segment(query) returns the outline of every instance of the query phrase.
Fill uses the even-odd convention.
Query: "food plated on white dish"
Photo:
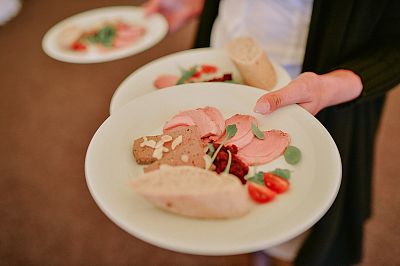
[[[159,58],[143,66],[132,73],[119,85],[111,99],[110,108],[110,114],[112,114],[130,101],[135,98],[175,84],[174,83],[180,84],[196,82],[209,82],[207,81],[234,83],[243,84],[243,78],[235,64],[230,58],[225,49],[199,48],[179,52]],[[276,83],[270,90],[275,90],[284,86],[291,80],[285,69],[275,62],[271,60],[276,76]]]
[[[248,168],[262,166],[274,160],[283,155],[287,163],[291,165],[299,163],[301,159],[301,151],[296,147],[288,145],[292,142],[288,133],[275,129],[262,131],[256,118],[250,115],[236,114],[226,119],[218,109],[214,107],[207,106],[194,109],[184,110],[175,115],[164,123],[162,134],[145,136],[135,139],[133,143],[133,156],[138,164],[145,165],[143,174],[132,181],[132,186],[136,192],[161,209],[185,216],[208,219],[237,217],[246,214],[250,209],[250,197],[255,203],[262,204],[273,201],[277,195],[289,191],[291,170],[278,168],[268,172],[255,171],[251,175]]]
[[[95,9],[75,15],[61,21],[51,28],[45,35],[42,41],[43,50],[51,57],[58,60],[73,63],[92,63],[105,62],[130,56],[148,49],[160,41],[166,34],[168,30],[168,25],[164,17],[156,14],[148,17],[144,16],[144,9],[140,7],[128,6],[115,6]]]
[[[244,253],[264,249],[286,241],[307,230],[325,213],[332,203],[337,193],[341,177],[340,157],[335,144],[326,129],[311,115],[296,105],[285,107],[267,116],[256,115],[252,110],[256,101],[265,91],[244,85],[221,83],[190,83],[156,91],[138,98],[125,105],[106,120],[93,137],[86,154],[85,169],[88,186],[92,195],[99,206],[112,221],[134,236],[158,246],[180,252],[207,255],[224,255]],[[167,121],[184,110],[193,110],[210,106],[217,108],[226,120],[238,114],[252,116],[257,120],[260,131],[279,130],[290,135],[290,144],[300,149],[303,155],[301,161],[294,165],[288,163],[281,154],[271,161],[257,166],[256,172],[270,172],[276,169],[287,169],[291,172],[290,189],[267,204],[254,204],[247,212],[245,208],[238,217],[210,219],[189,217],[166,211],[148,201],[131,186],[144,172],[144,166],[137,163],[132,153],[132,145],[135,139],[163,134],[163,129]],[[235,184],[242,186],[239,181]]]

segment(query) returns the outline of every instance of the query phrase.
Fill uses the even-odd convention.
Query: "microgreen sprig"
[[[228,156],[228,160],[227,165],[224,170],[225,175],[226,174],[229,174],[230,169],[232,160],[232,155],[230,151],[228,150],[227,149]]]
[[[181,69],[182,74],[180,78],[177,82],[176,85],[178,85],[182,84],[190,78],[197,72],[198,67],[197,65],[187,70],[186,70],[182,68]]]
[[[212,158],[211,159],[211,164],[212,166],[212,162],[213,163],[222,147],[226,142],[228,140],[233,137],[236,133],[237,132],[237,128],[235,124],[231,124],[226,127],[226,135],[222,142],[220,144],[217,149],[213,154]]]
[[[245,179],[248,181],[263,185],[264,185],[264,172],[260,171],[254,174],[254,175],[247,178]]]

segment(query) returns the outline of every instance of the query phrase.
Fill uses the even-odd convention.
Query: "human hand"
[[[143,6],[145,9],[145,14],[150,15],[158,12],[163,15],[166,19],[169,25],[169,31],[174,32],[183,26],[184,23],[190,19],[200,14],[203,8],[204,0],[148,0]]]
[[[262,114],[268,114],[281,107],[292,104],[298,104],[314,116],[321,110],[326,107],[346,102],[357,98],[361,93],[363,86],[360,77],[350,70],[336,70],[326,74],[320,75],[310,72],[306,72],[301,74],[287,85],[278,91],[272,92],[265,94],[258,99],[254,109],[255,112]]]

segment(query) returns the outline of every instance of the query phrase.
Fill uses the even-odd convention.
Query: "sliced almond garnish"
[[[153,157],[159,160],[161,159],[163,154],[163,150],[162,147],[160,148],[156,148],[153,153],[152,157]]]
[[[143,141],[144,142],[140,143],[140,147],[144,147],[147,146],[153,148],[155,148],[156,144],[157,143],[153,140],[147,140],[147,138],[145,137],[143,137]]]
[[[171,141],[173,139],[172,136],[168,135],[164,135],[160,137],[162,138],[161,139],[164,143],[167,142]]]
[[[174,139],[171,145],[172,150],[174,150],[178,145],[182,143],[183,137],[182,139],[182,135],[180,135]]]

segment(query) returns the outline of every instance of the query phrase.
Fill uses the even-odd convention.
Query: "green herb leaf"
[[[208,143],[208,151],[207,156],[208,154],[211,158],[215,150],[214,145],[212,143]]]
[[[246,178],[247,180],[248,181],[263,185],[265,184],[264,181],[264,172],[260,171],[261,172],[258,172],[253,176]]]
[[[116,28],[112,26],[108,25],[109,26],[105,26],[99,30],[96,34],[88,37],[88,41],[92,43],[99,44],[101,44],[107,47],[111,47],[112,45],[113,40],[116,35]]]
[[[265,137],[263,132],[253,123],[252,122],[251,128],[254,135],[259,139],[263,140]]]
[[[230,169],[232,160],[232,155],[230,151],[228,150],[227,149],[228,155],[228,160],[226,168],[224,169],[224,173],[227,174],[229,174]]]
[[[233,137],[236,133],[237,132],[237,128],[235,124],[231,124],[227,126],[226,129],[226,135],[225,139],[228,140]]]
[[[298,163],[300,161],[301,157],[301,152],[297,147],[293,146],[288,146],[285,151],[284,153],[284,157],[286,162],[293,165]]]
[[[283,178],[288,180],[290,179],[291,171],[287,169],[276,168],[275,170],[268,172],[276,175],[277,175]]]
[[[226,135],[222,142],[220,144],[217,149],[214,153],[211,159],[211,166],[214,161],[217,155],[226,141],[233,137],[236,133],[237,132],[237,128],[235,124],[231,124],[226,127]]]
[[[182,84],[194,75],[197,71],[198,66],[195,66],[188,70],[182,69],[181,70],[182,74],[180,78],[177,82],[176,85],[178,85]]]

